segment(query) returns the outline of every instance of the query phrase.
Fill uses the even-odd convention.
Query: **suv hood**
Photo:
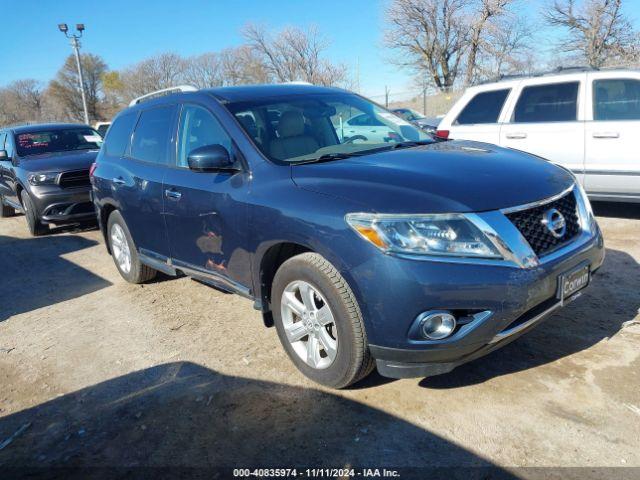
[[[569,172],[542,159],[519,151],[507,149],[484,143],[467,141],[448,141],[394,151],[389,151],[325,163],[292,165],[292,179],[301,188],[341,198],[359,204],[362,210],[380,213],[442,213],[475,212],[501,209],[531,203],[557,194],[572,185],[574,178]]]
[[[99,150],[84,150],[82,151],[76,151],[58,152],[24,157],[20,157],[19,161],[21,169],[31,172],[60,172],[74,170],[88,169],[95,160]]]

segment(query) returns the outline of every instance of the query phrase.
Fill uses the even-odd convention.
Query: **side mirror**
[[[203,172],[235,171],[239,170],[232,161],[228,150],[223,146],[219,144],[214,144],[196,148],[189,153],[187,160],[189,168],[194,171]]]
[[[8,156],[7,151],[5,150],[0,150],[0,161],[6,161],[11,160]]]

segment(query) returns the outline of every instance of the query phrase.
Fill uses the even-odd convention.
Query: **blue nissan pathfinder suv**
[[[184,274],[251,299],[267,325],[274,325],[285,350],[299,371],[315,381],[338,389],[359,381],[376,367],[382,375],[396,378],[442,374],[508,343],[581,294],[604,259],[603,239],[584,191],[571,173],[537,157],[488,144],[465,141],[435,141],[413,125],[360,96],[340,89],[294,84],[204,89],[177,87],[138,98],[115,118],[92,170],[93,199],[107,246],[123,279],[133,283],[147,282],[159,271],[171,275]],[[345,120],[364,113],[388,131],[382,138],[362,129],[350,137],[344,130]]]

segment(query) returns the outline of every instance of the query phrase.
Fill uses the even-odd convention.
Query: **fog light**
[[[431,311],[429,312],[425,312],[419,316],[420,328],[423,336],[431,340],[439,340],[449,337],[455,329],[456,325],[456,318],[450,313],[446,311]]]

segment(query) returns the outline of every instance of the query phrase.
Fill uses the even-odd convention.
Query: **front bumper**
[[[423,292],[432,291],[421,300],[413,298],[423,310],[436,308],[450,310],[467,309],[471,311],[488,312],[459,330],[450,337],[442,341],[410,340],[401,341],[397,336],[395,345],[383,340],[371,343],[370,349],[381,375],[396,378],[432,376],[449,372],[457,366],[485,355],[509,343],[533,328],[562,306],[556,295],[558,288],[558,276],[583,264],[588,263],[593,274],[601,265],[604,258],[604,243],[598,226],[589,240],[563,256],[530,269],[518,269],[480,265],[475,266],[467,265],[464,270],[452,271],[452,265],[428,265],[429,275],[423,273],[413,279],[422,278]],[[427,283],[432,277],[448,278],[448,288],[434,293],[434,286]],[[564,305],[578,298],[582,292],[564,300]],[[414,311],[409,314],[413,318],[420,312]]]
[[[36,209],[40,218],[43,223],[58,224],[64,224],[96,220],[96,215],[95,210],[90,197],[90,187],[85,187],[69,189],[63,189],[55,185],[47,186],[32,187],[30,193]]]

